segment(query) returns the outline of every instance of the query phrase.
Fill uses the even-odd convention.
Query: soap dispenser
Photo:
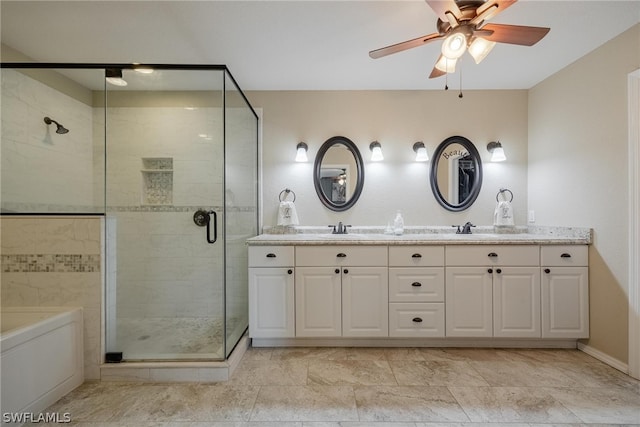
[[[394,220],[394,234],[397,235],[402,235],[404,230],[404,221],[400,210],[398,210],[396,216]]]

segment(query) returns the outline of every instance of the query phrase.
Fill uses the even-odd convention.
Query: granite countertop
[[[254,246],[261,245],[334,245],[338,244],[355,245],[439,245],[447,244],[468,245],[512,244],[516,245],[563,244],[592,244],[592,230],[588,228],[548,227],[518,227],[507,229],[494,229],[494,227],[480,227],[474,228],[472,234],[458,234],[450,227],[405,227],[405,234],[397,236],[384,233],[384,229],[377,227],[361,227],[349,229],[348,234],[331,234],[326,227],[299,227],[284,229],[275,227],[266,229],[266,233],[247,239],[247,244]]]

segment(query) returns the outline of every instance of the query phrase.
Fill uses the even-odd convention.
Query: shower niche
[[[173,158],[142,158],[142,204],[153,206],[169,206],[173,204]]]

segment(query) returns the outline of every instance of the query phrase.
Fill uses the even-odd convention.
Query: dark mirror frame
[[[457,212],[465,210],[471,206],[477,198],[481,189],[483,176],[481,159],[479,153],[473,143],[467,138],[460,136],[451,136],[443,141],[436,149],[432,158],[430,174],[430,183],[432,190],[437,202],[444,208],[450,211]],[[476,179],[469,195],[461,204],[452,204],[443,197],[437,182],[438,170],[438,163],[442,154],[448,146],[455,143],[462,145],[468,152],[472,156],[476,172]]]
[[[348,210],[356,203],[361,194],[364,183],[364,164],[360,152],[354,143],[348,138],[341,136],[334,136],[323,143],[316,155],[314,165],[314,186],[317,194],[320,200],[328,209],[339,212]],[[320,184],[321,168],[323,157],[329,149],[336,144],[341,144],[347,147],[353,154],[357,168],[356,175],[356,184],[355,189],[350,199],[345,204],[337,204],[330,200],[324,193]]]

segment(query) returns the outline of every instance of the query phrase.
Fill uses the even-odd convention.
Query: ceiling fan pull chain
[[[458,96],[459,98],[463,98],[462,87],[462,64],[460,64],[459,73],[460,71],[460,91]]]
[[[450,73],[446,73],[445,76],[445,85],[444,89],[445,91],[449,89],[448,86],[448,74]]]

